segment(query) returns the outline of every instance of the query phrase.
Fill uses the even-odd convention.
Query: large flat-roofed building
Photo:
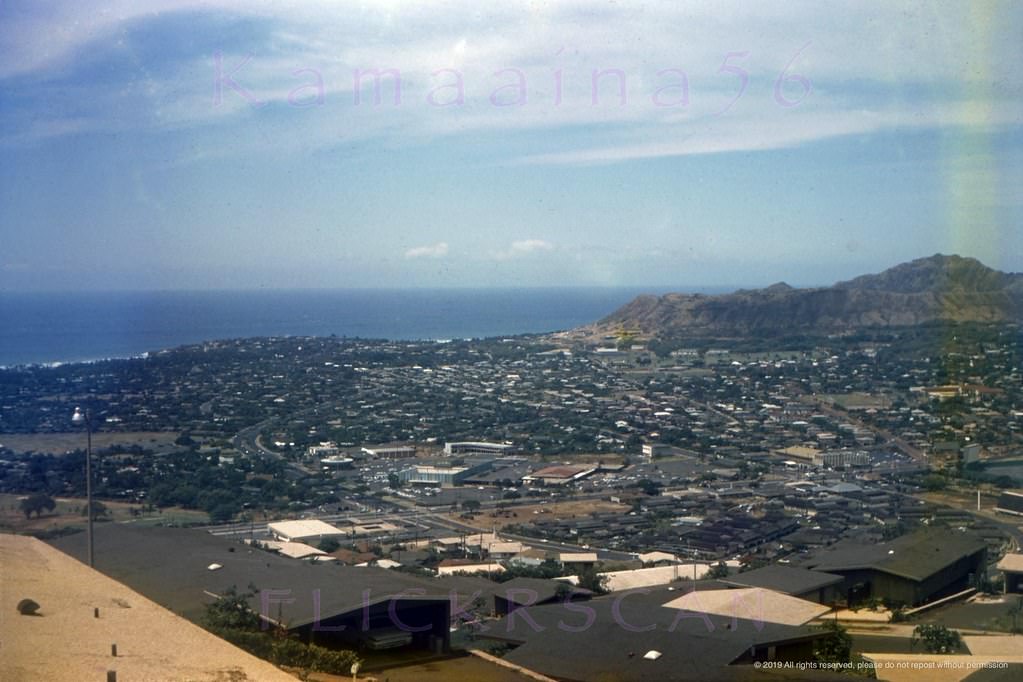
[[[319,520],[297,520],[276,522],[267,524],[268,531],[278,539],[287,542],[295,542],[314,541],[330,537],[342,537],[346,535],[345,531]]]
[[[598,468],[591,466],[558,465],[543,468],[523,477],[522,482],[530,484],[538,484],[546,486],[552,486],[563,485],[580,480],[594,473]]]
[[[444,451],[446,455],[486,455],[499,456],[509,454],[514,452],[514,445],[503,443],[479,442],[468,441],[466,442],[449,442],[445,443]]]
[[[417,449],[415,445],[404,445],[402,446],[395,446],[368,448],[366,447],[362,448],[362,453],[370,457],[381,459],[399,459],[412,458],[416,457]]]
[[[642,444],[642,456],[649,458],[653,458],[672,455],[673,449],[670,445],[657,443]]]
[[[314,458],[321,458],[339,455],[340,450],[336,443],[329,441],[325,441],[307,448],[307,455]]]
[[[869,466],[870,462],[870,455],[865,451],[843,450],[836,450],[834,451],[821,452],[815,453],[812,457],[812,463],[817,466],[822,466],[830,468],[844,468],[854,466]]]
[[[485,461],[463,466],[417,465],[404,469],[397,474],[401,482],[416,485],[432,485],[446,487],[460,485],[465,479],[490,469],[492,465],[492,461]]]
[[[844,576],[842,589],[851,605],[875,597],[909,605],[917,605],[973,587],[985,573],[987,545],[983,539],[969,532],[929,528],[885,542],[871,544],[855,541],[841,541],[830,547],[819,551],[802,564],[804,568]]]
[[[320,463],[325,470],[330,470],[351,469],[355,459],[341,455],[332,455],[332,456],[321,458]]]
[[[816,457],[821,451],[812,447],[800,445],[791,446],[774,450],[774,454],[791,459],[798,460],[803,463],[813,463]]]

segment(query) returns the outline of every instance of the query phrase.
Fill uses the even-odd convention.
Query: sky
[[[0,291],[260,288],[614,286],[700,287],[828,284],[936,253],[959,253],[1006,271],[1023,271],[1023,40],[1023,4],[1012,2],[393,2],[174,0],[71,2],[17,0],[0,2]]]

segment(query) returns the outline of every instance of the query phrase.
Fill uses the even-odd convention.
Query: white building
[[[672,450],[671,446],[663,444],[642,444],[642,455],[647,458],[653,458],[670,455]]]
[[[474,442],[446,442],[444,450],[446,455],[492,455],[497,456],[508,454],[514,450],[514,446],[506,443]]]
[[[273,536],[282,541],[289,542],[315,541],[330,537],[345,537],[348,533],[336,527],[319,520],[299,520],[275,522],[267,525],[268,530]]]
[[[324,458],[338,455],[340,451],[336,443],[330,441],[327,441],[308,447],[307,452],[308,456],[315,458]]]
[[[362,447],[362,452],[367,456],[380,459],[394,459],[415,458],[417,451],[416,446],[411,445],[405,446],[397,446],[370,448]]]
[[[866,466],[870,464],[870,458],[868,453],[864,451],[839,450],[839,451],[819,452],[813,455],[813,464],[817,466],[822,466],[832,468],[843,468],[853,466]]]

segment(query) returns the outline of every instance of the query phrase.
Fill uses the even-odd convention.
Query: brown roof
[[[201,682],[230,679],[295,682],[292,676],[222,640],[110,578],[35,538],[2,534],[0,538],[0,572],[3,576],[0,596],[0,637],[4,652],[0,659],[0,680],[74,680],[99,679],[105,670],[117,670],[119,680],[186,680]],[[40,603],[39,616],[17,616],[16,604],[25,597]],[[117,644],[118,657],[111,656],[111,644]],[[93,608],[100,608],[100,618],[94,618]]]

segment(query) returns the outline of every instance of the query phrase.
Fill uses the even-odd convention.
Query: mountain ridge
[[[591,331],[602,333],[625,329],[647,336],[677,336],[689,334],[744,335],[762,333],[807,332],[833,333],[869,327],[913,326],[937,321],[960,322],[1018,322],[1023,320],[1023,274],[1002,272],[988,267],[976,259],[954,255],[936,254],[894,266],[880,273],[864,275],[826,287],[794,288],[782,281],[765,288],[715,295],[670,293],[662,296],[642,295],[589,327]]]

